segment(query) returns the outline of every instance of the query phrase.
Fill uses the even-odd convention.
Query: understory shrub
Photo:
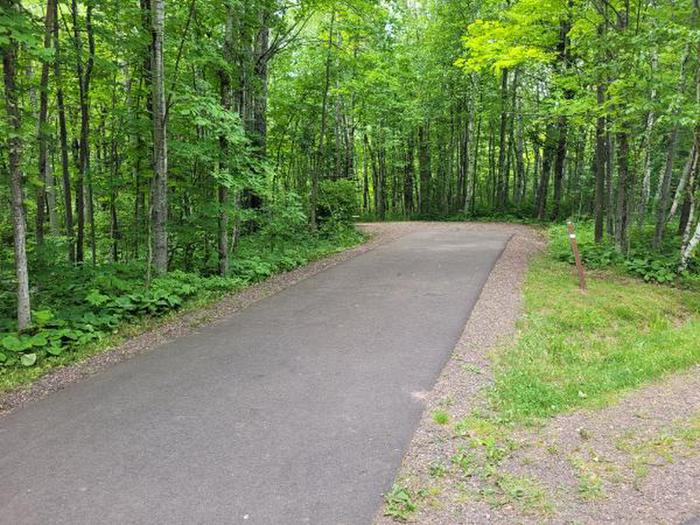
[[[592,222],[581,222],[576,228],[578,246],[585,266],[592,269],[599,269],[613,267],[649,282],[660,284],[671,284],[676,282],[689,283],[695,280],[700,273],[700,266],[696,258],[691,260],[688,270],[680,275],[678,271],[680,257],[678,240],[669,234],[663,246],[656,252],[651,249],[652,228],[648,226],[641,229],[634,229],[631,233],[631,246],[628,254],[623,255],[608,238],[602,243],[595,243],[593,226]],[[550,250],[553,257],[559,260],[574,264],[574,257],[569,242],[568,232],[565,225],[556,225],[549,228]]]
[[[182,308],[189,300],[214,298],[263,280],[276,273],[293,269],[324,255],[342,250],[358,243],[363,238],[353,227],[326,228],[319,234],[309,234],[299,199],[291,194],[278,205],[269,205],[264,212],[267,216],[264,225],[257,233],[243,237],[231,256],[230,274],[226,277],[176,270],[155,279],[146,287],[144,261],[96,265],[73,266],[63,263],[43,266],[40,272],[34,271],[31,291],[34,305],[32,328],[24,333],[17,333],[14,318],[15,304],[14,283],[10,272],[4,272],[0,282],[0,372],[49,363],[52,359],[101,340],[125,326],[147,318],[158,318]]]

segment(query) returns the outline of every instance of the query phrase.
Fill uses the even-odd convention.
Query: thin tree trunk
[[[317,156],[317,164],[316,169],[312,171],[310,208],[310,225],[313,232],[318,229],[317,219],[318,189],[319,181],[323,174],[325,163],[325,152],[324,152],[327,121],[327,112],[331,70],[333,39],[336,11],[332,11],[327,44],[327,49],[325,65],[325,74],[324,89],[322,99],[321,121],[320,128],[319,144]]]
[[[413,203],[414,181],[415,166],[414,165],[414,158],[415,142],[413,133],[409,133],[407,138],[405,164],[404,183],[404,211],[407,218],[413,214],[414,208]]]
[[[618,140],[618,179],[617,202],[617,245],[621,252],[625,254],[629,252],[629,239],[628,235],[629,217],[629,196],[631,184],[629,169],[629,149],[627,133],[621,132],[617,134]]]
[[[560,216],[562,196],[562,187],[565,174],[565,167],[567,152],[568,128],[568,120],[565,115],[561,115],[558,120],[557,127],[557,138],[556,155],[554,167],[554,189],[552,219],[557,220]],[[566,75],[570,67],[570,63],[568,35],[571,28],[570,12],[566,17],[562,17],[560,24],[558,50],[561,72]],[[574,95],[570,89],[564,89],[564,98],[568,100],[572,99]],[[570,11],[573,7],[573,0],[568,0],[568,7]]]
[[[38,163],[39,185],[37,192],[36,237],[37,245],[41,246],[44,241],[44,230],[47,177],[48,165],[48,132],[47,128],[48,114],[48,88],[50,64],[48,60],[43,60],[42,65],[40,84],[40,96],[37,139],[38,145]],[[52,45],[52,35],[56,5],[56,0],[48,0],[45,17],[44,50],[49,50]]]
[[[31,316],[26,248],[26,226],[23,203],[21,153],[22,145],[20,111],[18,104],[18,96],[16,84],[16,66],[17,42],[10,36],[1,48],[3,61],[5,100],[8,127],[12,132],[7,141],[11,196],[11,208],[12,212],[15,264],[17,283],[17,315],[18,329],[23,332],[31,325]],[[1,0],[0,5],[4,11],[14,11],[20,5],[11,0]]]
[[[508,175],[506,169],[507,137],[506,133],[507,129],[508,93],[508,71],[505,67],[501,73],[501,86],[500,101],[501,107],[499,137],[499,149],[498,166],[496,186],[496,202],[497,208],[501,211],[505,210],[507,197],[506,182]]]
[[[46,197],[49,220],[49,228],[52,236],[57,237],[60,233],[57,211],[56,179],[54,173],[54,166],[53,161],[54,157],[53,152],[53,148],[50,148],[48,155],[48,159],[46,170]]]
[[[81,121],[80,128],[78,180],[76,182],[76,204],[77,218],[76,261],[81,264],[84,260],[85,210],[85,201],[84,194],[85,184],[89,182],[90,159],[89,146],[90,115],[89,98],[91,74],[94,61],[94,38],[92,30],[92,15],[93,5],[92,1],[88,1],[87,5],[85,22],[89,48],[87,63],[83,66],[82,55],[82,44],[81,33],[78,23],[78,8],[76,0],[72,0],[71,7],[76,57],[77,78],[79,83],[79,98]],[[92,193],[88,190],[88,196]]]
[[[644,137],[644,149],[643,176],[641,197],[638,209],[638,224],[641,228],[645,222],[651,196],[652,156],[652,142],[653,130],[655,123],[655,113],[651,109],[647,115]],[[655,49],[652,54],[651,66],[652,74],[655,73],[658,66],[658,55]],[[650,95],[650,99],[652,103],[656,100],[657,94],[656,88],[652,87]]]
[[[607,206],[608,211],[606,225],[609,238],[614,238],[616,234],[616,209],[615,200],[614,183],[615,147],[615,142],[613,134],[608,130],[606,133],[607,152],[606,165],[606,184]]]
[[[670,197],[675,157],[678,142],[679,128],[678,122],[674,122],[669,135],[665,167],[660,181],[656,211],[656,221],[655,232],[652,245],[654,249],[658,250],[662,244],[665,233],[667,215]],[[687,48],[681,63],[680,79],[678,87],[680,91],[685,83],[685,76],[686,66],[689,56],[688,48]]]
[[[254,70],[257,82],[257,85],[253,97],[254,137],[253,142],[260,157],[266,157],[267,129],[267,114],[268,80],[269,40],[270,30],[267,19],[268,14],[264,9],[260,16],[260,27],[256,37],[255,46],[256,48]]]
[[[152,186],[152,247],[153,267],[156,274],[161,275],[167,272],[168,266],[168,245],[167,222],[168,207],[167,184],[168,157],[167,148],[167,130],[163,48],[164,42],[164,0],[151,0],[152,59],[151,63],[152,101],[152,106],[154,138],[153,155],[154,178]]]
[[[698,154],[696,141],[694,142],[677,187],[671,207],[666,222],[667,224],[674,219],[682,200],[686,194],[686,188],[691,174],[697,161],[697,156]]]
[[[72,199],[68,147],[68,138],[64,97],[62,81],[61,60],[61,49],[59,35],[59,22],[57,12],[54,20],[53,33],[54,55],[54,78],[57,88],[57,109],[59,124],[60,150],[63,186],[65,223],[65,233],[67,238],[68,256],[69,262],[75,263],[75,244],[72,205]]]
[[[465,212],[469,212],[474,216],[476,209],[476,198],[478,178],[479,157],[481,140],[482,117],[480,113],[477,119],[475,142],[473,156],[473,160],[471,178],[471,189],[470,202],[465,202]]]
[[[228,182],[220,182],[217,193],[219,209],[218,216],[218,253],[219,273],[222,277],[229,273],[229,257],[228,234],[229,225],[228,208]],[[234,67],[234,10],[232,4],[226,3],[227,15],[223,53],[225,62],[232,68]],[[232,111],[233,107],[230,73],[223,69],[220,73],[221,88],[221,104],[225,111]],[[220,135],[219,139],[220,149],[220,167],[226,171],[226,176],[230,176],[229,171],[229,146],[226,137]]]
[[[596,123],[595,146],[595,193],[594,214],[595,220],[594,237],[596,243],[602,243],[604,234],[605,208],[606,197],[605,190],[607,159],[608,155],[607,148],[608,144],[606,138],[606,122],[605,118],[602,114],[597,117]],[[596,87],[598,109],[601,112],[605,101],[605,87],[602,83]]]
[[[555,128],[554,124],[549,124],[547,129],[543,154],[542,170],[541,170],[537,196],[537,219],[544,220],[546,216],[547,200],[549,185],[549,181],[551,172],[552,160],[555,154]]]
[[[670,196],[674,162],[678,138],[678,126],[674,124],[669,136],[669,140],[664,171],[661,180],[659,197],[657,202],[655,234],[653,240],[653,248],[658,249],[664,238],[667,213]]]
[[[560,116],[557,126],[557,137],[556,154],[554,166],[554,192],[553,201],[552,220],[559,219],[561,207],[563,182],[565,171],[565,164],[567,152],[568,126],[568,122],[566,117]]]
[[[431,169],[430,148],[428,136],[428,131],[425,124],[419,126],[418,133],[419,164],[420,178],[420,211],[423,216],[429,214],[431,207]]]

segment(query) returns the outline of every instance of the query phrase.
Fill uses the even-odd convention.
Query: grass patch
[[[677,423],[654,436],[640,439],[633,434],[626,434],[616,442],[616,448],[629,456],[630,466],[633,476],[633,485],[638,488],[641,483],[647,476],[652,468],[666,465],[675,462],[678,456],[685,456],[696,454],[700,440],[700,411],[687,420]]]
[[[494,405],[503,417],[516,421],[547,417],[588,403],[605,401],[611,394],[640,385],[669,373],[685,369],[700,362],[700,296],[697,292],[650,284],[623,276],[613,271],[602,271],[590,276],[588,294],[581,294],[578,290],[569,265],[544,255],[532,262],[525,285],[525,315],[519,326],[519,336],[513,344],[495,353],[495,384],[491,394]]]
[[[434,422],[439,425],[447,425],[449,422],[449,414],[444,410],[437,410],[433,413],[432,417]]]

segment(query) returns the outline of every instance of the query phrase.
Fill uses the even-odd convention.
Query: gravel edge
[[[522,306],[522,288],[530,259],[546,247],[545,234],[534,228],[520,225],[504,224],[484,224],[475,226],[512,234],[511,239],[491,273],[469,318],[451,357],[444,368],[433,389],[425,398],[425,410],[413,439],[407,450],[396,478],[415,490],[421,485],[416,481],[428,471],[430,464],[449,455],[452,444],[444,438],[444,426],[435,425],[430,414],[449,403],[449,414],[456,419],[466,416],[484,401],[479,394],[492,383],[489,353],[499,342],[514,334]],[[465,521],[454,516],[442,516],[440,510],[435,508],[420,509],[410,522],[425,523],[487,523],[491,517],[491,508],[482,504],[478,504],[468,512],[469,520]],[[388,525],[396,523],[384,515],[386,509],[383,505],[375,518],[374,525]]]

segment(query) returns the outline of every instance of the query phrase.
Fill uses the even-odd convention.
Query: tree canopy
[[[27,329],[51,268],[104,268],[122,264],[141,269],[146,282],[175,270],[236,278],[241,241],[267,246],[276,239],[317,239],[360,216],[375,219],[462,219],[489,217],[547,221],[592,220],[598,246],[613,246],[617,256],[633,260],[662,253],[673,273],[698,271],[695,250],[700,240],[697,175],[700,153],[700,8],[697,0],[298,0],[102,0],[0,0],[0,39],[3,61],[1,200],[9,205],[0,207],[0,292],[11,306],[4,310],[5,329]]]

